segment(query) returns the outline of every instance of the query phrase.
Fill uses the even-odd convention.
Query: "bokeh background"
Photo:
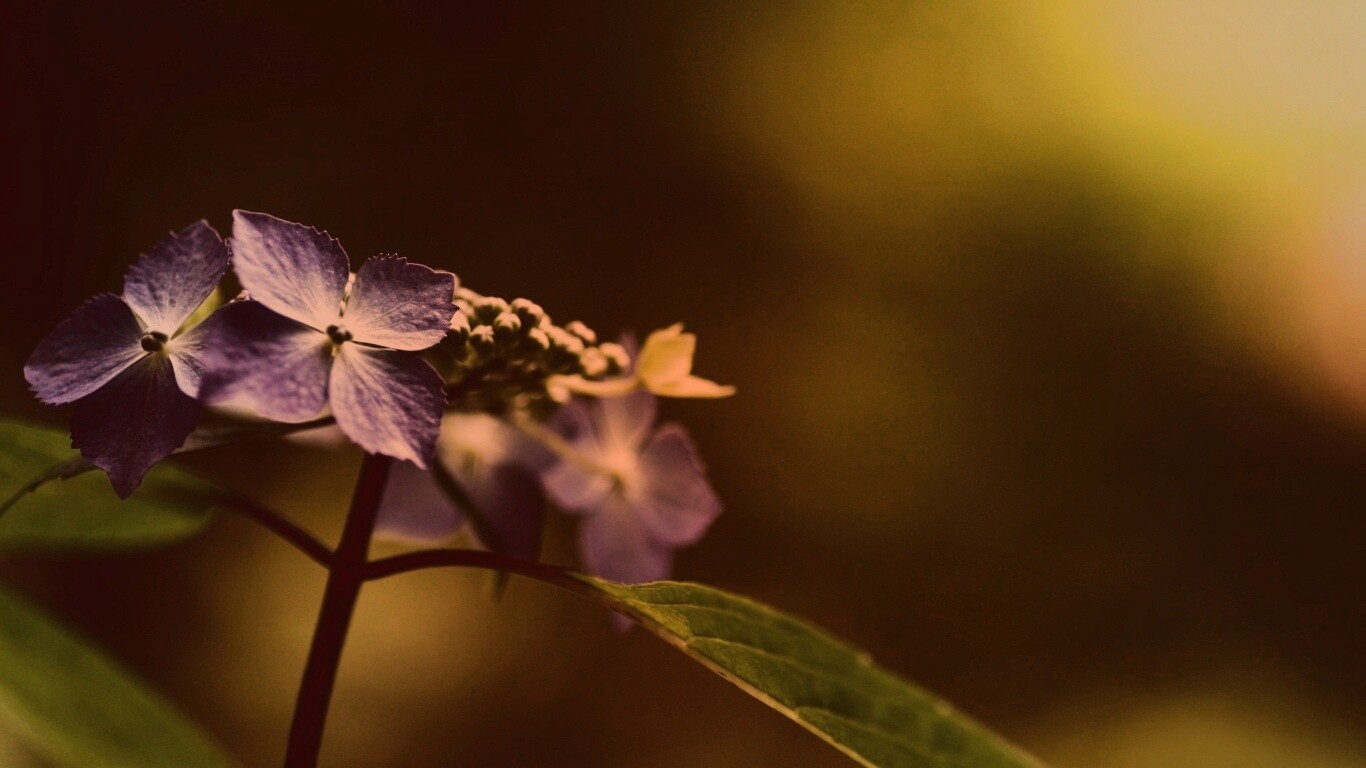
[[[665,406],[693,430],[728,509],[705,541],[679,558],[678,575],[747,593],[826,625],[1063,768],[1366,766],[1366,694],[1366,6],[1354,0],[1209,2],[1099,0],[740,3],[389,3],[363,9],[256,2],[89,4],[9,0],[1,12],[4,97],[0,389],[5,413],[55,421],[27,395],[19,368],[40,337],[91,293],[116,289],[128,264],[167,231],[204,216],[225,232],[235,206],[328,227],[357,259],[383,250],[452,270],[481,292],[536,299],[558,319],[580,318],[607,335],[686,321],[701,337],[699,372],[740,388],[733,400]],[[481,573],[421,572],[366,588],[342,672],[324,760],[328,766],[844,766],[845,758],[642,632],[617,636],[596,608],[518,580],[498,605],[483,598]],[[2,573],[168,692],[251,767],[276,764],[323,581],[311,564],[241,521],[223,518],[204,536],[174,549],[139,555],[5,559]],[[338,530],[358,456],[258,445],[196,462],[331,536]],[[569,561],[573,531],[559,522],[545,557]],[[5,751],[6,765],[42,764]]]

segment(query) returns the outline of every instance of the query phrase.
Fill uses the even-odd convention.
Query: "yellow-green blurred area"
[[[1213,2],[933,2],[518,4],[405,3],[354,11],[332,6],[20,3],[4,9],[6,191],[0,385],[7,413],[59,421],[27,395],[19,368],[39,338],[90,294],[117,289],[126,266],[165,232],[204,216],[224,231],[236,206],[329,228],[354,258],[389,251],[453,271],[478,291],[539,301],[557,319],[581,318],[605,335],[685,321],[700,337],[698,373],[740,387],[732,400],[665,404],[695,435],[727,510],[702,544],[681,554],[676,574],[752,595],[830,628],[1062,768],[1366,766],[1366,578],[1366,5],[1353,0]],[[844,766],[846,758],[642,632],[617,636],[595,608],[520,580],[494,605],[480,573],[422,572],[367,587],[341,674],[324,760],[327,766]],[[4,559],[4,574],[172,695],[251,766],[277,764],[323,578],[309,562],[242,522],[226,518],[191,544],[146,555]],[[247,489],[323,533],[338,531],[357,458],[286,445],[202,456],[193,466]],[[546,558],[569,562],[573,529],[561,519],[551,529]]]

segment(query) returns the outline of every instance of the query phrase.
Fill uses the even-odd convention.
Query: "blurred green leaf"
[[[217,492],[214,487],[168,465],[153,468],[138,491],[127,500],[118,500],[103,472],[94,472],[69,446],[69,439],[65,432],[0,418],[0,500],[22,494],[0,520],[0,548],[59,549],[99,549],[149,546],[177,541],[197,532],[207,523]],[[37,485],[25,494],[24,488]]]
[[[226,768],[234,763],[167,701],[130,676],[109,658],[73,635],[25,601],[0,588],[0,712],[34,748],[60,765],[80,768]]]
[[[1040,763],[927,692],[875,666],[870,658],[811,626],[751,600],[698,584],[661,582],[631,586],[581,576],[575,577],[606,594],[609,602],[682,651],[757,698],[796,721],[863,765],[879,768],[1040,768]]]

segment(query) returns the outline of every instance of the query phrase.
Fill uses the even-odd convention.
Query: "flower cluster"
[[[101,294],[85,304],[41,341],[25,367],[25,376],[41,401],[73,405],[72,442],[91,463],[106,471],[119,496],[131,495],[149,469],[185,444],[205,407],[232,417],[310,426],[326,420],[362,450],[397,458],[380,513],[380,532],[404,540],[440,540],[467,525],[483,547],[522,557],[537,557],[545,512],[550,503],[580,520],[581,561],[589,572],[628,582],[666,577],[676,548],[696,542],[721,510],[692,443],[679,425],[655,426],[656,396],[723,397],[734,390],[691,375],[696,339],[677,325],[650,335],[634,359],[626,344],[599,341],[594,331],[578,321],[557,325],[539,305],[524,298],[507,301],[462,287],[454,275],[388,255],[371,257],[355,271],[339,242],[321,230],[260,213],[235,211],[228,242],[202,221],[164,239],[131,267],[121,295]],[[237,298],[218,307],[213,300],[230,266],[242,290]]]

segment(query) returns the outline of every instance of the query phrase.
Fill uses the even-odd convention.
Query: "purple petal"
[[[648,392],[639,391],[624,396],[595,400],[594,404],[598,410],[594,422],[594,428],[603,449],[609,452],[626,449],[637,450],[644,442],[654,424],[657,411],[657,398]]]
[[[85,458],[106,471],[117,494],[125,498],[135,490],[148,470],[157,462],[175,452],[194,428],[200,404],[180,390],[167,355],[158,353],[149,355],[127,369],[100,390],[78,402],[71,423],[72,444]]]
[[[376,529],[377,534],[385,538],[414,542],[433,542],[450,538],[466,521],[442,489],[432,473],[405,462],[399,462],[392,469],[381,503]]]
[[[341,429],[367,452],[382,454],[410,461],[425,469],[432,457],[445,405],[442,377],[429,365],[414,353],[371,349],[352,343],[341,344],[335,359],[330,381],[332,410]]]
[[[139,345],[143,331],[134,313],[122,299],[111,294],[102,294],[91,299],[68,318],[59,324],[40,343],[24,367],[25,378],[40,399],[51,404],[69,403],[88,395],[106,384],[136,360],[148,353]]]
[[[523,468],[507,464],[485,465],[456,475],[457,479],[462,481],[472,500],[478,507],[488,524],[489,530],[480,534],[481,542],[492,551],[527,559],[535,559],[539,556],[546,509],[545,499],[536,475]]]
[[[203,322],[170,339],[165,347],[170,359],[178,385],[185,394],[197,398],[206,369],[203,355],[211,328],[220,321],[213,319],[219,316],[216,312]]]
[[[542,470],[542,480],[547,494],[567,512],[578,514],[594,513],[606,501],[613,488],[613,480],[604,474],[591,471],[565,459]],[[562,407],[548,425],[561,435],[565,435],[573,447],[589,460],[597,460],[603,454],[592,425],[587,403],[576,399]]]
[[[149,331],[157,331],[169,336],[173,335],[193,312],[211,293],[227,270],[230,251],[217,233],[207,222],[201,220],[177,233],[171,233],[146,254],[129,270],[124,281],[124,298]]]
[[[330,342],[326,335],[273,312],[260,303],[250,300],[233,302],[221,308],[207,321],[199,356],[206,371],[200,389],[200,398],[207,403],[244,406],[269,419],[284,422],[301,422],[317,417],[327,403],[329,375],[333,362]]]
[[[234,269],[244,287],[252,297],[278,313],[321,331],[338,321],[343,295],[349,275],[349,259],[339,243],[325,232],[303,225],[282,220],[270,215],[234,210],[232,245]]]
[[[359,270],[344,312],[344,325],[356,341],[401,350],[415,351],[425,349],[441,341],[447,333],[456,308],[453,299],[455,279],[450,273],[439,272],[396,256],[382,256],[369,259]]]
[[[673,548],[697,542],[721,511],[721,505],[706,478],[704,468],[686,431],[675,423],[660,427],[640,454],[637,481],[625,489],[633,509],[654,539]]]
[[[580,526],[579,535],[582,564],[589,573],[622,583],[639,583],[667,578],[672,566],[672,553],[667,547],[655,542],[621,496],[613,495],[597,514],[584,518]]]

